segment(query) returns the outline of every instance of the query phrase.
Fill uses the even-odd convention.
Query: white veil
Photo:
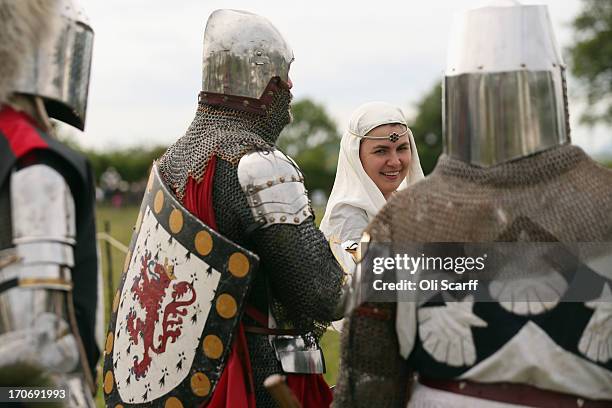
[[[342,137],[335,180],[320,227],[322,231],[328,240],[332,237],[343,240],[347,238],[360,237],[364,227],[363,222],[352,223],[354,210],[363,210],[367,215],[367,222],[371,221],[386,202],[382,193],[366,173],[359,158],[360,138],[353,134],[364,136],[371,130],[380,125],[397,123],[407,126],[405,116],[399,107],[383,102],[369,102],[356,109],[349,123],[349,127]],[[399,189],[403,189],[424,177],[412,132],[408,132],[412,156],[407,176],[402,182]]]

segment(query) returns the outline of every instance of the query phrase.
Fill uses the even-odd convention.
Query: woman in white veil
[[[371,102],[360,106],[353,114],[347,130],[342,137],[335,180],[320,228],[328,240],[333,253],[343,269],[347,278],[343,296],[338,306],[337,314],[338,318],[343,314],[346,298],[356,264],[356,251],[364,229],[396,190],[402,189],[424,178],[415,142],[411,131],[407,126],[405,116],[399,107],[383,102]],[[332,325],[336,330],[341,331],[342,321],[338,321]]]
[[[359,241],[363,230],[385,204],[388,186],[381,186],[387,181],[396,190],[402,189],[424,178],[417,150],[412,133],[408,127],[403,113],[399,107],[383,102],[371,102],[360,106],[353,114],[347,130],[342,137],[335,180],[320,228],[329,241],[341,244],[344,249],[354,249]],[[361,147],[365,143],[375,146],[386,144],[392,150],[396,147],[400,150],[402,145],[409,147],[408,157],[401,160],[402,175],[406,174],[405,178],[396,180],[380,180],[380,176],[373,174],[374,180],[366,171],[370,160],[380,160]],[[383,157],[384,152],[373,151],[373,154],[384,158],[381,160],[393,160],[393,151],[387,151],[387,159]]]

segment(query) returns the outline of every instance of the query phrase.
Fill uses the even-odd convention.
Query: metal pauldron
[[[33,286],[67,290],[71,289],[71,277],[70,270],[74,264],[73,246],[75,242],[76,228],[74,200],[69,187],[64,179],[57,171],[46,165],[33,165],[12,173],[10,178],[11,218],[13,234],[12,238],[13,248],[5,252],[7,256],[13,256],[16,260],[0,270],[0,283],[15,279],[19,280],[19,286]]]
[[[256,221],[262,229],[275,224],[288,224],[299,225],[309,217],[313,215],[303,181],[303,176],[296,163],[290,158],[278,150],[267,152],[254,152],[243,156],[238,165],[238,178],[247,198],[248,204]]]

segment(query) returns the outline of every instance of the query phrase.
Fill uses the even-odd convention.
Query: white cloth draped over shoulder
[[[366,173],[360,161],[359,152],[361,138],[354,135],[364,136],[373,129],[381,125],[390,124],[401,124],[407,126],[405,116],[399,107],[383,102],[371,102],[360,106],[353,114],[347,130],[342,137],[334,186],[330,195],[324,216],[320,225],[321,230],[329,241],[339,243],[346,249],[358,242],[364,229],[386,203],[385,197]],[[398,189],[402,189],[420,180],[424,177],[412,132],[408,132],[411,150],[411,161],[407,176],[402,182]]]

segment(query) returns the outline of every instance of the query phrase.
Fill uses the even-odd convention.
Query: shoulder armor
[[[71,278],[68,271],[74,264],[73,246],[75,242],[76,228],[74,199],[64,178],[54,169],[46,165],[39,164],[26,167],[12,173],[10,183],[11,214],[13,234],[13,243],[19,262],[10,268],[19,279],[31,282],[58,282],[60,286],[68,287]],[[4,270],[5,278],[9,271]]]
[[[52,240],[66,243],[71,245],[75,243],[75,205],[70,189],[62,175],[52,168],[46,165],[31,165],[13,173],[11,179],[11,200],[14,243],[18,243],[45,240]]]
[[[313,216],[305,187],[303,182],[304,178],[296,163],[288,156],[277,150],[271,151],[257,151],[244,155],[239,162],[237,171],[240,184],[247,197],[249,206],[256,221],[264,228],[274,224],[300,224],[309,217]]]

